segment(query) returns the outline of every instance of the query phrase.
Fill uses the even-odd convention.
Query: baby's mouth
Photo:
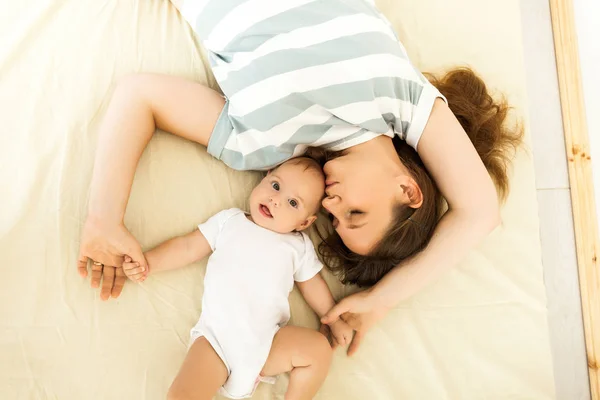
[[[260,204],[259,207],[259,211],[264,217],[269,218],[273,218],[273,217],[269,209],[266,205]]]

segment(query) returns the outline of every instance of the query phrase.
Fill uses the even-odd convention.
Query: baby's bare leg
[[[326,378],[332,358],[332,351],[328,340],[320,332],[301,327],[285,326],[275,336],[269,355],[261,374],[265,376],[273,376],[290,371],[290,382],[285,396],[285,400],[312,399]]]
[[[189,350],[177,376],[171,386],[167,396],[167,400],[211,400],[218,390],[227,380],[228,374],[226,367],[220,358],[209,343],[204,337],[199,337],[192,345]]]

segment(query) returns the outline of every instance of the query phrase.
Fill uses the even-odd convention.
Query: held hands
[[[372,292],[372,288],[349,296],[343,299],[332,308],[326,315],[321,318],[321,323],[331,326],[341,321],[351,328],[356,331],[348,350],[348,356],[355,354],[367,332],[389,312],[390,308],[378,302]]]
[[[338,320],[330,325],[322,324],[319,330],[328,340],[332,348],[332,349],[336,349],[339,345],[345,346],[351,343],[353,333],[353,329],[347,324],[343,320]]]
[[[138,283],[145,281],[148,275],[149,271],[148,267],[142,265],[138,262],[134,262],[129,256],[125,256],[123,266],[123,270],[126,276],[131,280]]]
[[[353,330],[347,323],[340,319],[328,325],[330,329],[333,343],[333,348],[337,348],[337,345],[346,346],[350,344],[352,340],[353,334]]]
[[[120,295],[126,280],[122,267],[123,258],[126,254],[140,263],[140,266],[147,268],[146,262],[138,242],[122,223],[110,224],[101,219],[88,217],[82,232],[80,251],[77,264],[79,274],[85,278],[88,274],[87,263],[92,260],[92,272],[91,287],[96,288],[101,287],[101,299],[106,300],[111,297],[116,298]]]

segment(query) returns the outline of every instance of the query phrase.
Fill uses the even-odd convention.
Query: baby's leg
[[[171,386],[167,396],[167,400],[211,400],[218,390],[226,382],[228,375],[227,368],[209,343],[204,337],[199,337],[192,345],[189,350],[177,376]]]
[[[332,351],[327,338],[317,331],[301,327],[285,326],[275,336],[269,355],[261,374],[265,376],[273,376],[290,371],[290,380],[285,400],[312,399],[326,378],[332,358]]]

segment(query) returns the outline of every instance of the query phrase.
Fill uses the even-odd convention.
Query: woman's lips
[[[267,218],[273,218],[273,217],[268,207],[262,204],[260,204],[259,207],[259,211],[261,214],[262,215]]]

